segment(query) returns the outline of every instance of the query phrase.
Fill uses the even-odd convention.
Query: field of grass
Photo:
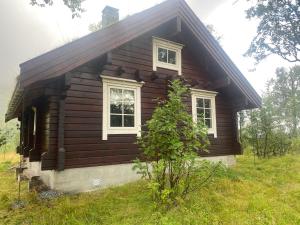
[[[261,225],[278,225],[282,224],[291,225],[300,225],[300,155],[290,155],[283,157],[256,161],[255,167],[250,156],[242,156],[238,158],[237,166],[227,172],[216,177],[204,187],[200,188],[189,194],[185,203],[166,212],[155,207],[151,200],[148,190],[145,190],[145,183],[141,181],[123,186],[84,194],[60,197],[54,200],[42,201],[34,194],[26,192],[26,184],[22,184],[22,199],[27,203],[24,209],[9,210],[10,206],[17,196],[17,185],[12,167],[12,163],[0,161],[0,224],[53,224],[66,225],[74,224],[78,225],[85,224],[93,225],[104,224],[164,224],[169,225],[176,224],[180,225],[199,224],[227,224],[242,225],[246,224]]]

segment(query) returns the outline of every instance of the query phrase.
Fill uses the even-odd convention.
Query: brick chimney
[[[102,28],[104,28],[109,26],[119,21],[119,10],[115,8],[108,6],[106,6],[102,11]]]

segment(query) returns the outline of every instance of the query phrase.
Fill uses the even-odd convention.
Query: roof
[[[146,10],[128,17],[110,26],[76,40],[46,53],[30,60],[20,64],[20,83],[19,88],[22,89],[38,81],[54,78],[62,75],[122,45],[150,31],[164,23],[172,19],[179,17],[185,23],[195,36],[199,42],[204,46],[212,57],[220,66],[228,76],[250,102],[258,108],[261,104],[261,98],[213,37],[200,20],[184,0],[168,0],[164,2]]]

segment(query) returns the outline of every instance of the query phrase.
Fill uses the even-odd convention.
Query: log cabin
[[[66,192],[81,192],[129,182],[140,178],[132,170],[132,161],[141,155],[141,151],[135,143],[137,138],[141,133],[141,126],[149,119],[156,106],[155,98],[166,99],[169,80],[181,79],[190,87],[191,93],[186,103],[194,120],[203,119],[208,128],[210,144],[208,153],[198,151],[200,156],[213,160],[220,160],[227,164],[234,164],[234,156],[243,153],[238,140],[237,123],[237,114],[240,110],[261,107],[261,98],[184,0],[169,0],[119,21],[118,9],[107,6],[102,12],[102,29],[20,64],[20,73],[6,113],[6,122],[17,117],[20,122],[20,145],[16,151],[24,158],[24,174],[30,177],[39,177],[49,188]],[[199,112],[203,113],[204,117],[198,117]]]

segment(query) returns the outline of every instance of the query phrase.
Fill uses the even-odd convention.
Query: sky
[[[127,0],[86,0],[83,5],[86,11],[80,18],[72,19],[70,10],[62,4],[62,0],[55,0],[52,7],[40,8],[29,4],[31,0],[0,0],[0,25],[1,29],[0,44],[0,121],[4,115],[7,105],[15,84],[16,77],[19,73],[19,64],[23,62],[89,33],[88,26],[101,20],[101,11],[107,5],[118,8],[121,19],[160,3],[163,0]],[[267,80],[274,76],[276,67],[281,66],[290,67],[293,66],[276,56],[272,56],[258,65],[254,67],[254,61],[243,56],[255,34],[257,23],[256,21],[250,21],[245,18],[245,11],[248,7],[248,1],[226,0],[186,0],[192,9],[204,23],[213,25],[218,34],[222,36],[221,45],[229,56],[254,87],[259,94],[262,94]]]

